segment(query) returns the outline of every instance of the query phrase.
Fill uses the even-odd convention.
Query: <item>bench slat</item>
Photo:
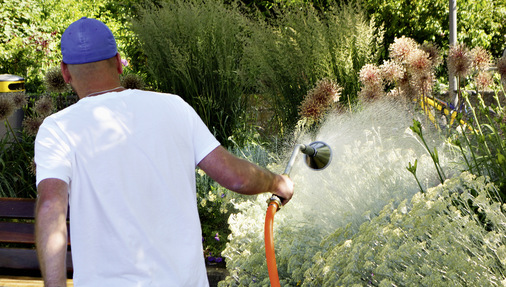
[[[39,270],[39,265],[36,250],[34,249],[10,248],[0,248],[0,268],[18,269],[35,270]],[[67,251],[67,270],[70,271],[72,270],[72,262],[71,255],[70,251]]]
[[[7,222],[0,221],[0,242],[7,243],[14,243],[35,244],[35,227],[34,223]],[[70,227],[68,222],[67,224],[68,236],[67,241],[70,246]]]
[[[0,217],[5,218],[18,218],[33,219],[35,215],[35,199],[17,198],[0,198]]]
[[[0,222],[0,242],[9,243],[18,243],[35,244],[34,225],[33,223],[6,222]]]

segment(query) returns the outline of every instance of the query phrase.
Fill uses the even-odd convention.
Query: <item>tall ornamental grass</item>
[[[225,6],[221,1],[181,0],[162,2],[161,7],[144,7],[140,12],[140,17],[133,22],[133,29],[138,36],[144,52],[147,56],[147,63],[148,69],[161,91],[177,94],[194,107],[203,120],[223,143],[243,115],[245,109],[244,87],[240,80],[240,61],[242,57],[244,45],[243,34],[248,30],[244,17],[239,14],[233,5]]]
[[[343,87],[343,102],[354,102],[359,89],[358,72],[365,62],[373,61],[376,57],[376,43],[381,40],[382,32],[375,29],[374,24],[366,19],[360,7],[351,4],[330,8],[325,12],[320,12],[309,5],[293,7],[273,8],[274,14],[268,17],[259,14],[247,13],[235,4],[225,5],[220,2],[195,0],[189,1],[176,0],[161,3],[161,7],[144,8],[132,27],[142,43],[142,48],[147,57],[147,66],[162,91],[178,94],[194,107],[207,124],[221,139],[225,139],[247,120],[244,113],[248,95],[261,96],[271,108],[274,115],[268,128],[282,135],[287,130],[291,130],[298,119],[299,106],[304,96],[320,79],[330,79]]]
[[[308,5],[275,10],[277,14],[267,20],[261,19],[252,29],[252,35],[248,39],[245,49],[244,62],[248,83],[267,98],[274,109],[276,124],[282,125],[280,131],[289,130],[294,126],[298,119],[298,108],[305,95],[312,89],[317,82],[325,78],[335,80],[343,89],[341,100],[345,102],[354,102],[359,89],[358,72],[365,63],[375,59],[377,50],[376,43],[381,40],[382,32],[374,29],[374,23],[367,21],[363,12],[360,7],[349,4],[336,7],[330,7],[326,12],[320,12]]]

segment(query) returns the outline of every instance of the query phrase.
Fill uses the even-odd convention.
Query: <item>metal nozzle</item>
[[[318,170],[322,170],[328,166],[331,160],[332,153],[330,147],[326,143],[319,141],[312,143],[303,150],[301,150],[305,155],[305,159],[306,163],[310,168]]]
[[[325,143],[320,141],[316,141],[308,145],[298,144],[295,146],[294,150],[285,170],[284,174],[290,175],[289,174],[294,163],[297,155],[299,151],[305,154],[305,161],[308,166],[313,169],[317,170],[321,170],[327,167],[331,161],[332,153],[330,147]]]

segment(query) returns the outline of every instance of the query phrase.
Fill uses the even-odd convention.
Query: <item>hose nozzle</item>
[[[316,141],[309,144],[310,145],[297,144],[294,149],[290,159],[286,167],[284,174],[289,175],[289,174],[294,163],[297,155],[299,151],[305,154],[305,161],[308,166],[309,167],[316,170],[321,170],[327,167],[331,163],[332,152],[329,145],[321,141]]]

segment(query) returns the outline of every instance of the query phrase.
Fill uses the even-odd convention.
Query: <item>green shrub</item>
[[[119,51],[124,57],[129,58],[126,53],[139,53],[134,47],[137,43],[132,31],[127,26],[132,8],[110,0],[92,1],[48,0],[29,0],[25,1],[11,0],[2,0],[0,7],[0,44],[0,73],[14,74],[25,78],[27,93],[42,93],[46,92],[43,81],[45,73],[54,67],[59,65],[61,59],[60,46],[61,35],[68,25],[82,17],[96,18],[107,24],[116,36]]]
[[[383,44],[384,50],[383,58],[387,57],[387,48],[395,38],[403,36],[410,37],[421,43],[428,41],[434,42],[445,51],[449,49],[449,0],[414,1],[408,0],[363,0],[363,4],[370,16],[377,20],[377,24],[385,26],[385,35]],[[492,52],[493,57],[499,57],[505,47],[504,36],[506,32],[504,21],[506,17],[506,1],[470,0],[468,1],[457,1],[457,41],[472,46],[481,46]]]

